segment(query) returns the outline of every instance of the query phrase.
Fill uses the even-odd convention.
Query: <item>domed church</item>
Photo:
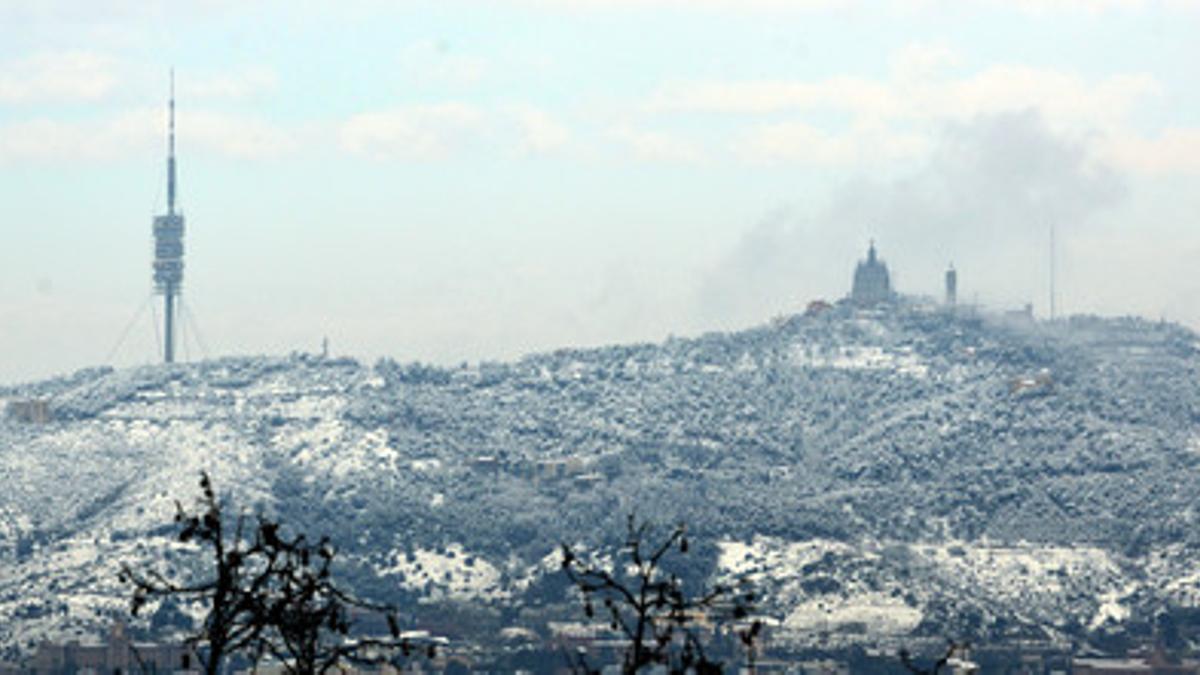
[[[894,297],[890,282],[890,277],[886,263],[878,258],[873,239],[869,248],[867,259],[858,262],[855,271],[850,299],[853,303],[864,306],[868,306],[891,301]]]

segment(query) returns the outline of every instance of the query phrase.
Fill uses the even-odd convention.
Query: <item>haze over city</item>
[[[846,295],[854,263],[874,238],[900,293],[937,295],[948,263],[959,269],[960,298],[1002,310],[1032,303],[1039,317],[1049,312],[1049,230],[1057,229],[1058,308],[1066,313],[1136,314],[1200,327],[1199,254],[1200,94],[1194,85],[1200,6],[1193,3],[1108,0],[1038,1],[627,0],[284,3],[6,0],[0,11],[0,382],[38,378],[105,363],[127,365],[157,361],[153,320],[147,309],[120,339],[151,293],[151,218],[165,209],[166,104],[170,69],[176,78],[180,205],[188,220],[185,304],[199,332],[183,340],[185,356],[316,351],[327,336],[334,354],[450,363],[747,326]]]

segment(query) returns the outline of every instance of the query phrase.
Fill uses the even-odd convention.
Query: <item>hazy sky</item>
[[[938,294],[943,270],[952,260],[960,274],[960,296],[1000,309],[1032,302],[1040,315],[1048,311],[1048,228],[1058,226],[1061,307],[1068,311],[1164,317],[1200,328],[1200,1],[1076,0],[394,0],[288,1],[0,0],[0,382],[25,380],[104,363],[128,365],[156,359],[150,296],[151,217],[165,208],[165,108],[169,68],[177,70],[181,202],[188,221],[184,301],[195,327],[180,349],[191,356],[316,351],[326,335],[335,354],[444,362],[515,357],[534,350],[641,340],[753,325],[847,292],[854,263],[874,237],[902,292]]]

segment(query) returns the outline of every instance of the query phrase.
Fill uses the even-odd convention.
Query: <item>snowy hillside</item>
[[[0,399],[49,398],[55,419],[46,425],[0,420],[0,644],[21,651],[43,636],[92,634],[127,603],[115,575],[121,561],[161,558],[169,543],[173,499],[191,499],[201,468],[240,506],[277,513],[285,522],[339,539],[352,583],[371,596],[406,602],[464,601],[508,607],[558,600],[552,552],[559,541],[593,544],[612,541],[629,510],[660,521],[686,520],[704,546],[691,576],[751,575],[767,590],[767,610],[800,639],[811,632],[856,635],[1079,634],[1152,614],[1163,602],[1190,606],[1200,601],[1200,537],[1197,533],[1200,455],[1200,347],[1195,334],[1177,326],[1130,319],[1076,319],[1051,325],[1000,321],[908,305],[892,311],[858,312],[842,307],[737,333],[530,356],[517,362],[476,364],[454,369],[309,357],[232,359],[169,367],[85,371],[70,377],[0,390]]]

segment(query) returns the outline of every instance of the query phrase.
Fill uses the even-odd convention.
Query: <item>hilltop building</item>
[[[48,400],[44,399],[25,399],[8,401],[6,408],[6,414],[9,419],[28,424],[47,424],[54,418]]]
[[[69,673],[110,673],[117,675],[124,673],[147,673],[196,675],[201,672],[201,665],[191,650],[181,644],[167,644],[135,643],[128,634],[124,623],[119,622],[112,624],[106,640],[98,643],[82,643],[75,641],[59,644],[48,642],[41,643],[26,672],[51,675]]]
[[[804,315],[809,317],[819,315],[833,308],[833,305],[821,299],[817,299],[808,303]]]
[[[873,239],[869,247],[867,259],[858,262],[855,270],[850,300],[855,304],[862,306],[869,306],[892,301],[895,297],[891,285],[890,276],[886,263],[877,257]]]

